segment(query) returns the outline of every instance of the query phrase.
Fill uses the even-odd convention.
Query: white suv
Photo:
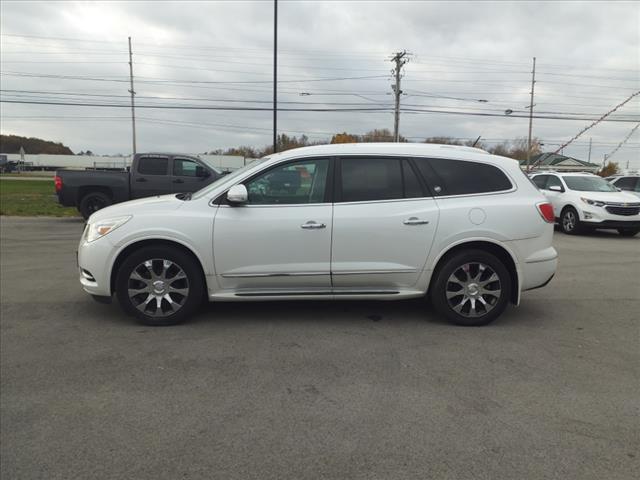
[[[587,173],[565,173],[549,172],[533,175],[532,180],[541,190],[553,206],[555,216],[559,221],[561,230],[568,234],[574,234],[587,229],[617,229],[622,236],[635,236],[640,230],[640,200],[631,193],[621,191],[599,176]]]
[[[640,197],[640,175],[618,175],[606,178],[606,180],[613,184],[617,188],[624,191],[634,194],[636,197]]]
[[[109,300],[114,292],[125,310],[147,325],[175,324],[193,314],[204,297],[211,301],[234,301],[324,299],[364,299],[391,300],[422,297],[428,294],[436,309],[458,325],[484,325],[499,316],[510,302],[518,305],[521,292],[546,285],[555,273],[558,255],[552,246],[553,214],[551,206],[518,167],[518,162],[473,148],[420,144],[368,144],[310,146],[272,155],[224,177],[192,195],[186,194],[160,196],[113,205],[90,216],[77,253],[82,287],[99,300]]]

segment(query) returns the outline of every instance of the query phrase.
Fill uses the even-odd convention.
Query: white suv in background
[[[640,197],[640,175],[618,175],[606,178],[606,180],[613,184],[617,188],[624,191],[634,194],[636,197]]]
[[[562,231],[568,234],[575,234],[586,229],[617,229],[621,236],[633,236],[640,232],[640,199],[629,192],[620,191],[604,179],[596,175],[587,173],[568,173],[548,172],[533,175],[532,180],[553,206],[554,214],[558,220]]]
[[[270,155],[213,183],[194,194],[168,195],[122,203],[98,211],[91,216],[79,244],[78,259],[82,287],[98,299],[109,300],[114,292],[125,310],[147,325],[177,324],[195,312],[204,297],[211,301],[354,299],[391,300],[429,296],[438,312],[458,325],[485,325],[500,315],[509,303],[519,304],[521,292],[546,285],[556,272],[557,254],[553,246],[553,208],[521,171],[517,161],[492,155],[476,148],[404,143],[317,145]]]

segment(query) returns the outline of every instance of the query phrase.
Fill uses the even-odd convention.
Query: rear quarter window
[[[439,195],[460,195],[486,193],[510,190],[513,186],[508,177],[498,168],[492,165],[471,161],[440,159],[416,159],[416,164],[421,172],[432,188]]]

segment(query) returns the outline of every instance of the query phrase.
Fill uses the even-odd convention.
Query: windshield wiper
[[[177,198],[181,200],[186,201],[191,200],[192,196],[192,192],[184,192],[186,193],[181,193],[176,195]]]

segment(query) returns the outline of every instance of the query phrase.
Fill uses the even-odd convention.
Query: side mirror
[[[243,184],[238,184],[233,186],[228,190],[226,198],[227,198],[227,201],[233,204],[239,204],[244,203],[248,201],[248,192],[246,188]]]
[[[202,166],[198,165],[197,167],[196,165],[196,172],[195,170],[196,176],[196,177],[201,178],[206,178],[210,176],[210,172]]]
[[[558,192],[563,192],[564,190],[561,186],[553,185],[548,187],[548,190]]]

